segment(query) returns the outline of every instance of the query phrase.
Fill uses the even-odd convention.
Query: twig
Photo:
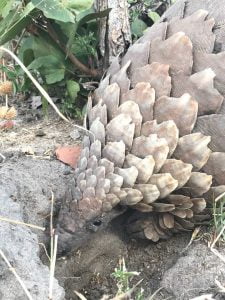
[[[219,259],[225,263],[225,258],[219,251],[214,248],[210,248],[210,249]]]
[[[1,158],[2,156],[3,161],[7,158],[2,154],[0,153]]]
[[[221,283],[216,279],[215,280],[216,285],[219,287],[221,293],[225,293],[225,287],[223,287]]]
[[[50,269],[49,288],[49,300],[52,300],[53,298],[53,289],[54,277],[55,267],[56,261],[57,251],[58,235],[54,235],[53,221],[53,217],[54,199],[54,195],[52,191],[51,190],[52,198],[51,196],[51,201],[50,220],[50,233],[51,239],[50,244],[51,242],[50,257]]]
[[[196,227],[193,232],[190,240],[186,247],[180,252],[182,253],[186,251],[189,246],[190,248],[190,246],[197,236],[201,228],[202,227]]]
[[[14,220],[4,217],[1,217],[0,215],[0,221],[3,221],[8,222],[14,224],[22,225],[36,229],[38,229],[44,231],[47,229],[45,227],[41,227],[36,225],[31,224],[20,221]]]
[[[215,200],[215,202],[217,202],[222,198],[225,196],[225,192],[224,192],[218,196]]]
[[[74,289],[74,293],[81,299],[79,300],[87,300],[87,298],[80,293],[75,290]]]
[[[49,300],[52,300],[53,298],[53,288],[54,278],[55,268],[57,252],[58,235],[55,235],[54,242],[54,246],[53,257],[51,259],[50,267],[50,271],[49,288]]]
[[[51,250],[50,257],[50,262],[51,262],[53,257],[54,243],[54,238],[53,223],[53,216],[54,200],[54,194],[51,190],[51,196],[52,194],[51,201],[50,217],[50,238],[51,236],[50,245],[50,252]]]
[[[45,253],[49,261],[51,261],[50,256],[48,254],[45,244],[41,243],[38,243],[39,245],[43,247]]]
[[[5,94],[5,105],[8,109],[8,94]],[[6,82],[6,74],[4,70],[3,73],[3,81]],[[3,57],[2,62],[3,67],[5,67],[5,61]]]
[[[17,51],[19,46],[20,46],[21,42],[21,41],[23,38],[26,32],[26,27],[22,32],[17,42],[16,41],[16,45],[14,49],[13,50],[13,51],[15,55]]]
[[[202,295],[198,297],[190,299],[191,300],[215,300],[215,298],[213,298],[212,294],[205,294],[207,295]]]
[[[88,135],[93,137],[93,143],[95,141],[95,137],[94,133],[87,129],[83,127],[76,124],[73,124],[74,127],[83,131],[88,134]]]
[[[40,159],[49,160],[52,158],[49,156],[43,156],[31,154],[27,154],[24,156],[28,157],[32,157],[34,159]]]
[[[55,105],[53,101],[48,94],[43,88],[32,75],[30,72],[21,61],[13,52],[8,49],[5,48],[1,46],[0,49],[0,50],[4,51],[10,55],[20,66],[27,75],[31,80],[36,87],[43,96],[49,103],[54,109],[59,116],[64,120],[68,122],[70,122],[58,109],[56,105]]]
[[[17,280],[20,284],[23,289],[29,300],[33,300],[33,299],[30,293],[26,287],[24,283],[17,273],[15,269],[15,268],[12,267],[12,266],[6,257],[1,249],[0,250],[0,254],[3,259],[7,265],[9,269],[9,271],[11,271]]]
[[[155,291],[148,299],[149,300],[154,300],[154,297],[164,288],[162,287],[161,287]]]
[[[88,75],[90,75],[94,77],[98,77],[100,74],[99,75],[99,70],[94,69],[90,69],[78,60],[74,54],[70,52],[68,54],[68,51],[66,47],[61,43],[55,31],[48,20],[47,21],[47,28],[49,36],[53,39],[54,42],[57,43],[57,44],[69,58],[71,62],[72,62],[74,66],[84,73]]]

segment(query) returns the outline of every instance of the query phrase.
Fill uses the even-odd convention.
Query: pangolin
[[[130,235],[139,238],[146,238],[155,242],[159,240],[169,238],[171,234],[192,229],[203,217],[201,213],[206,207],[206,198],[209,193],[216,195],[225,191],[225,105],[224,101],[225,91],[225,0],[177,0],[175,4],[164,14],[160,20],[147,30],[141,38],[131,46],[122,58],[116,57],[111,64],[106,74],[88,101],[84,124],[90,133],[83,138],[83,148],[75,172],[75,187],[73,201],[63,204],[59,214],[57,230],[59,237],[59,253],[65,253],[79,246],[94,231],[107,225],[110,220],[126,209],[130,209],[130,215],[125,214],[126,227]]]

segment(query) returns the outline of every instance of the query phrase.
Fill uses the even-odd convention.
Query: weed
[[[213,224],[215,231],[215,232],[217,236],[225,225],[225,196],[221,197],[223,198],[217,199],[213,199]],[[225,232],[221,235],[220,239],[221,241],[225,241]]]
[[[139,276],[140,274],[139,272],[133,271],[128,271],[126,267],[124,258],[121,258],[119,262],[119,267],[117,268],[115,268],[115,270],[112,274],[112,276],[116,279],[117,285],[118,290],[116,296],[120,295],[127,292],[131,290],[130,283],[132,280],[134,276]],[[141,288],[137,293],[134,299],[137,300],[142,300],[144,299],[144,295],[143,294],[144,290]]]

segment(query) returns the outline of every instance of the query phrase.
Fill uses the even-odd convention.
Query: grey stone
[[[225,271],[224,264],[206,245],[202,243],[198,243],[198,244],[190,246],[177,261],[173,266],[164,273],[163,278],[161,282],[161,286],[165,288],[169,292],[173,294],[172,299],[187,300],[201,295],[210,293],[214,294],[218,289],[215,283],[216,278],[223,286],[225,279]],[[218,249],[224,257],[225,253],[225,249]]]
[[[34,300],[44,300],[48,299],[49,275],[49,270],[47,266],[43,265],[39,257],[39,246],[36,234],[33,232],[26,226],[8,223],[9,222],[0,221],[0,248],[17,272],[27,288],[30,292]],[[4,260],[0,256],[0,299],[9,300],[23,300],[27,298],[22,288],[14,276],[9,270]],[[9,218],[18,221],[22,221],[20,205],[12,200],[2,187],[0,187],[0,216]],[[59,286],[57,280],[54,280],[54,287],[53,300],[63,300],[65,295],[63,288]]]

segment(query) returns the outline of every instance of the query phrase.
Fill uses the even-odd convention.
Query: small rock
[[[78,130],[76,129],[75,129],[70,133],[70,137],[74,140],[76,140],[80,138],[80,134]]]
[[[40,129],[35,132],[35,136],[41,137],[46,135],[44,131]]]
[[[34,151],[31,146],[27,145],[29,146],[23,146],[21,150],[23,154],[35,155],[33,154],[35,154]]]
[[[32,96],[31,99],[31,103],[32,109],[36,109],[42,106],[42,103],[41,96]]]
[[[68,166],[66,166],[64,172],[63,173],[64,175],[68,175],[72,173],[72,171],[70,167]]]

